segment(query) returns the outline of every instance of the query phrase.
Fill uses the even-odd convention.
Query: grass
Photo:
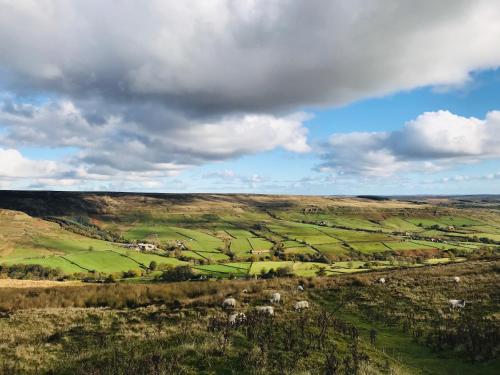
[[[350,244],[354,249],[363,253],[378,253],[387,251],[391,249],[385,243],[379,242],[351,242]]]
[[[438,248],[435,246],[429,245],[425,243],[421,243],[416,241],[401,241],[397,242],[396,241],[392,242],[384,242],[384,245],[393,250],[425,250],[431,248]]]
[[[231,240],[231,251],[232,251],[238,254],[246,253],[250,253],[252,249],[250,242],[245,238],[237,238]]]
[[[76,264],[82,268],[88,270],[95,270],[100,272],[111,273],[130,270],[131,269],[140,269],[141,264],[121,254],[111,251],[103,251],[97,252],[89,251],[87,252],[83,252],[72,254],[65,256],[65,259]]]
[[[60,256],[44,256],[42,257],[33,257],[21,258],[7,259],[2,262],[10,265],[15,264],[36,264],[47,267],[51,268],[60,269],[65,273],[69,274],[85,272],[87,270],[74,264]]]
[[[199,271],[217,276],[228,276],[231,274],[237,276],[242,276],[247,274],[250,264],[238,263],[226,263],[228,264],[206,265],[192,267]]]
[[[49,249],[53,251],[65,254],[69,254],[75,252],[88,251],[90,248],[94,251],[105,251],[120,248],[108,242],[89,238],[68,233],[63,233],[65,234],[57,237],[41,237],[35,238],[35,244],[39,247]]]
[[[138,251],[132,250],[121,250],[120,253],[133,260],[146,266],[148,266],[153,260],[159,265],[163,264],[166,265],[170,265],[174,266],[183,265],[187,263],[185,262],[173,257],[162,256],[154,254],[144,253]]]
[[[493,329],[498,309],[498,262],[477,261],[412,269],[308,279],[308,273],[316,263],[294,264],[294,269],[304,271],[304,277],[266,280],[233,280],[165,284],[67,285],[62,287],[45,284],[42,288],[32,282],[17,286],[11,283],[0,289],[0,356],[2,360],[2,371],[11,374],[51,373],[55,374],[170,373],[180,374],[213,373],[229,374],[236,371],[241,374],[324,373],[325,359],[332,352],[337,355],[340,368],[336,373],[343,373],[349,357],[356,353],[370,360],[361,362],[359,373],[374,374],[497,374],[499,358],[468,360],[463,343],[481,331],[469,332],[470,326],[464,330],[455,346],[441,351],[428,346],[435,342],[434,330],[441,326],[441,337],[452,335],[455,329],[471,319],[479,323],[481,316],[489,316],[489,329]],[[219,306],[229,294],[237,299],[237,312],[245,312],[249,320],[239,325],[227,326],[227,313]],[[275,306],[275,316],[268,319],[259,319],[253,315],[253,307],[269,303],[270,296],[277,290],[282,296],[282,303]],[[460,312],[449,313],[443,310],[451,288],[456,295],[474,302]],[[230,264],[204,266],[222,274],[234,269],[245,271],[249,263],[235,262]],[[298,300],[308,300],[312,308],[301,313],[293,312],[293,304]],[[422,332],[418,340],[412,333],[417,326],[408,328],[404,323],[409,312]],[[481,348],[490,345],[498,333],[490,330],[481,342]],[[383,286],[375,281],[383,275],[388,282]],[[453,276],[460,276],[463,280],[458,286],[453,283]],[[370,343],[370,332],[373,328],[376,333],[375,341]],[[297,292],[297,284],[305,285],[305,292]],[[334,266],[347,266],[349,262],[336,262]],[[353,267],[361,265],[361,261],[353,261]]]
[[[263,271],[267,272],[271,269],[275,269],[279,268],[288,267],[292,268],[293,264],[293,262],[289,261],[260,261],[256,262],[253,262],[250,269],[249,273],[252,274],[258,274]]]

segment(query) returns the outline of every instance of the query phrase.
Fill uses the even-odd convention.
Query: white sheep
[[[281,300],[281,296],[280,293],[276,293],[278,292],[274,293],[273,293],[271,298],[270,301],[270,302],[274,304],[275,303],[279,304]]]
[[[459,308],[460,309],[465,307],[465,300],[450,299],[448,302],[450,306],[451,309]]]
[[[234,313],[230,315],[228,320],[230,324],[235,325],[233,324],[244,322],[246,319],[246,315],[243,313]]]
[[[453,278],[453,279],[455,283],[459,283],[460,281],[460,277],[456,276]]]
[[[223,301],[222,306],[225,308],[235,308],[236,306],[236,302],[235,298],[227,298]]]
[[[303,292],[304,291],[304,287],[301,285],[300,285],[297,287],[298,291]]]
[[[295,303],[294,308],[296,311],[300,311],[304,309],[308,309],[309,307],[309,302],[304,300],[305,301],[300,301]]]
[[[382,279],[381,277],[378,281],[380,282],[378,283],[385,284],[386,280],[386,279],[382,277]]]
[[[271,306],[258,306],[257,308],[256,306],[256,311],[259,313],[271,315],[271,316],[274,315],[274,308]]]
[[[246,293],[244,294],[248,293],[248,290],[246,289],[244,289],[243,288],[242,293]]]

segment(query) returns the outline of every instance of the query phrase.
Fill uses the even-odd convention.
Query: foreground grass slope
[[[498,317],[500,299],[498,287],[500,263],[479,261],[451,265],[332,277],[195,282],[149,285],[98,285],[34,288],[0,288],[0,359],[0,370],[5,373],[122,374],[232,374],[356,374],[496,374],[500,363],[498,357],[500,332]],[[235,325],[228,324],[228,314],[220,306],[226,296],[234,296],[238,302],[236,311],[247,313],[248,321]],[[254,315],[254,307],[267,304],[271,294],[277,291],[282,294],[283,302],[275,307],[275,315],[271,317]],[[465,298],[468,304],[462,311],[450,311],[447,307],[448,298]],[[312,308],[301,313],[293,311],[293,302],[306,299]],[[386,284],[376,283],[379,277],[386,277]],[[305,292],[296,291],[299,284],[305,285]],[[461,283],[456,285],[453,276],[461,276]]]

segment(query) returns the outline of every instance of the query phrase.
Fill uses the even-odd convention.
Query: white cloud
[[[209,179],[215,180],[218,184],[218,188],[224,187],[234,189],[231,191],[239,191],[250,188],[254,189],[258,187],[263,183],[267,181],[267,179],[259,174],[245,175],[239,174],[231,170],[224,170],[204,174],[201,176],[204,180]]]
[[[37,160],[33,160],[26,158],[18,151],[14,149],[6,149],[0,148],[0,178],[5,179],[33,177],[41,177],[54,174],[60,172],[60,167],[55,161]]]
[[[203,149],[202,153],[219,158],[225,155],[229,156],[241,154],[248,154],[271,150],[280,146],[289,151],[302,153],[310,150],[307,141],[307,130],[302,123],[310,117],[306,114],[298,113],[291,116],[279,118],[268,115],[248,115],[225,118],[216,123],[198,124],[189,128],[177,128],[173,135],[179,139],[179,146],[187,150],[198,150]]]
[[[122,114],[99,119],[99,123],[93,123],[72,101],[52,102],[40,106],[6,103],[0,113],[0,121],[8,131],[0,138],[0,142],[11,146],[74,147],[81,151],[73,157],[73,165],[87,165],[89,173],[112,175],[124,170],[130,172],[175,174],[184,169],[211,161],[218,161],[275,149],[281,147],[289,151],[301,153],[308,152],[310,148],[307,143],[307,130],[302,123],[311,117],[303,112],[281,117],[266,115],[233,115],[222,118],[215,122],[203,122],[162,113],[156,115],[156,121],[170,121],[170,125],[163,128],[145,127],[134,118]]]
[[[406,123],[402,130],[389,132],[334,134],[323,148],[322,157],[325,161],[319,168],[324,171],[349,174],[359,174],[373,176],[389,176],[398,173],[421,171],[433,172],[459,164],[476,162],[480,160],[491,158],[500,158],[500,111],[489,112],[483,120],[458,116],[447,111],[425,112],[414,120]]]

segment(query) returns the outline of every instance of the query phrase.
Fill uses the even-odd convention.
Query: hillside
[[[459,261],[472,254],[496,251],[500,244],[500,212],[497,198],[411,197],[394,199],[374,197],[344,197],[196,194],[81,193],[63,192],[1,191],[0,196],[0,262],[11,264],[37,264],[60,269],[67,274],[96,272],[107,274],[135,270],[148,276],[151,261],[161,266],[189,264],[195,272],[217,277],[246,276],[264,273],[272,269],[286,268],[298,275],[313,276],[319,272],[329,274],[358,272],[397,266],[418,266],[428,263]],[[155,250],[144,252],[135,247],[138,242],[151,244]]]
[[[239,374],[457,374],[498,374],[498,342],[500,335],[498,320],[498,262],[476,262],[340,277],[300,278],[278,278],[271,280],[232,280],[145,285],[126,284],[74,286],[45,288],[0,288],[0,326],[2,369],[0,373],[11,374],[231,374],[235,368]],[[245,314],[247,319],[232,325],[227,319],[234,310],[224,310],[220,305],[227,296],[235,296],[237,303],[235,311]],[[255,307],[269,304],[269,298],[273,292],[281,292],[282,302],[274,305],[274,316],[256,314]],[[450,310],[447,305],[448,298],[462,298],[468,301],[464,310]],[[300,300],[309,300],[310,308],[303,312],[294,311],[294,303]],[[462,278],[459,285],[452,280],[455,276]],[[304,285],[305,292],[297,291],[297,285]],[[376,282],[381,277],[386,277],[386,284]]]

